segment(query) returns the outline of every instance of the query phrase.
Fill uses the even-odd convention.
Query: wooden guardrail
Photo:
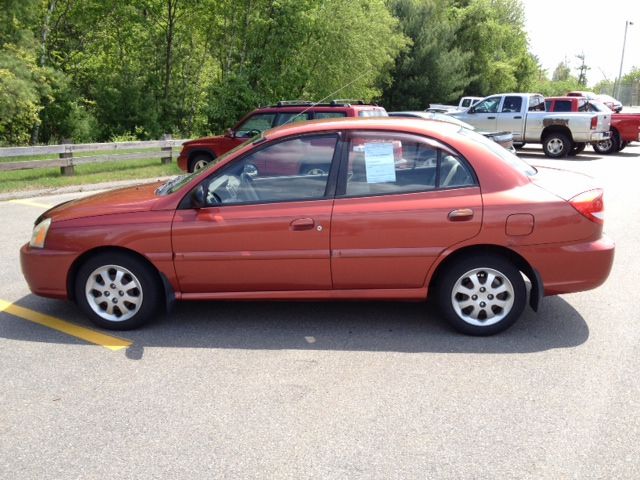
[[[124,160],[159,158],[162,164],[172,163],[174,147],[180,147],[185,140],[175,140],[166,135],[163,140],[153,141],[120,142],[85,144],[69,144],[42,146],[0,148],[0,158],[58,154],[58,158],[38,160],[0,162],[0,171],[8,171],[43,168],[60,167],[61,174],[65,176],[74,175],[76,165]],[[126,153],[118,153],[123,151],[133,149],[157,149],[146,152]],[[90,155],[90,152],[101,152],[108,151],[113,153],[98,155]],[[87,152],[89,155],[76,155]]]

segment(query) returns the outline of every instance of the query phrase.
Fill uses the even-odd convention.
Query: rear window
[[[459,131],[460,134],[471,138],[475,141],[484,145],[499,156],[503,161],[523,174],[527,176],[532,176],[538,173],[536,169],[525,161],[490,139],[469,129],[461,128]]]

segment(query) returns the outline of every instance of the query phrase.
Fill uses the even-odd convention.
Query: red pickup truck
[[[622,150],[629,142],[640,141],[640,114],[620,113],[615,113],[611,112],[611,135],[609,139],[593,144],[594,150],[599,153],[608,154]],[[596,100],[590,100],[586,97],[570,96],[562,97],[547,97],[545,100],[545,107],[547,111],[554,112],[610,112],[611,110],[602,103]],[[584,150],[584,145],[580,147]]]

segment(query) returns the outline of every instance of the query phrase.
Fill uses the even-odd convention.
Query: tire
[[[619,146],[618,151],[622,151],[628,144],[630,142],[625,141],[621,141]]]
[[[503,331],[511,326],[522,315],[526,302],[526,287],[522,276],[518,269],[506,259],[500,256],[489,254],[487,255],[475,255],[458,259],[438,278],[436,300],[443,315],[453,328],[464,334],[476,336],[492,335]]]
[[[324,166],[320,166],[309,164],[301,165],[300,172],[301,175],[328,175],[328,169]]]
[[[197,154],[189,160],[189,172],[191,173],[195,171],[199,170],[207,166],[213,159],[212,155],[204,154]]]
[[[75,282],[75,297],[80,307],[93,323],[104,328],[114,330],[125,330],[137,328],[155,317],[164,301],[160,280],[153,270],[144,261],[126,253],[115,252],[104,252],[89,258],[79,269]]]
[[[617,152],[619,149],[620,142],[619,139],[619,135],[613,131],[609,139],[599,142],[593,144],[594,151],[601,154],[611,154]]]
[[[551,133],[546,136],[543,141],[543,150],[546,156],[550,158],[566,158],[571,149],[572,143],[566,135],[562,133]]]
[[[586,143],[582,142],[577,142],[579,143],[574,143],[569,153],[570,156],[574,156],[579,154],[583,152],[584,151],[586,147]]]

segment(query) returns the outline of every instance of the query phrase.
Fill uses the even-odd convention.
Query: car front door
[[[446,248],[479,234],[483,213],[480,189],[473,171],[465,160],[446,147],[432,140],[408,134],[362,132],[351,134],[348,144],[348,159],[343,161],[331,224],[331,263],[334,289],[413,289],[423,287],[426,276],[434,261]]]
[[[172,236],[175,269],[183,296],[209,294],[214,299],[216,292],[264,292],[302,290],[323,290],[332,288],[329,256],[330,222],[333,200],[333,180],[338,172],[331,167],[338,135],[324,135],[291,138],[263,146],[213,173],[197,187],[205,200],[202,206],[191,200],[191,194],[187,195],[175,215],[172,227]],[[305,166],[310,164],[317,165],[318,169],[309,171]]]

